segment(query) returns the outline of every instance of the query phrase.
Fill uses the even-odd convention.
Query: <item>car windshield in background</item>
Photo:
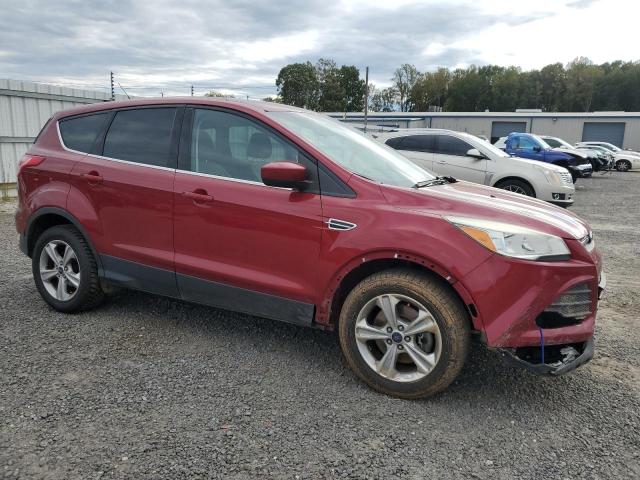
[[[564,140],[559,138],[546,138],[545,141],[553,147],[563,147],[571,149],[575,149],[576,148]]]
[[[306,112],[267,112],[268,116],[277,121],[323,153],[337,164],[358,175],[383,184],[405,187],[411,187],[418,183],[435,177],[396,152],[391,148],[373,141],[360,132],[337,121],[323,115]]]
[[[551,149],[552,147],[541,137],[537,135],[531,134],[530,135],[540,143],[540,146],[546,149]]]
[[[508,154],[503,150],[490,143],[489,141],[481,139],[483,143],[482,144],[482,148],[485,150],[489,151],[493,156],[502,157],[510,157],[510,155]]]

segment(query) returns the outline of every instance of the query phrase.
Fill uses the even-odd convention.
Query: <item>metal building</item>
[[[499,138],[515,131],[560,137],[572,144],[581,141],[604,141],[612,143],[622,148],[640,151],[640,112],[551,113],[547,112],[410,112],[377,112],[368,114],[368,125],[383,125],[401,128],[440,128],[468,132],[472,134],[485,136],[494,142]],[[329,113],[334,117],[347,122],[363,123],[364,117],[362,113]]]
[[[19,160],[29,147],[46,121],[57,111],[84,104],[102,102],[110,100],[110,93],[76,89],[23,81],[0,79],[0,197],[12,196],[16,195],[16,168]],[[118,95],[118,99],[127,98]]]

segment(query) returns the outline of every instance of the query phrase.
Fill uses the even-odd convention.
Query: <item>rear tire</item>
[[[631,163],[627,160],[620,160],[616,162],[615,167],[617,171],[621,172],[625,172],[630,170],[631,168]]]
[[[100,286],[97,264],[89,245],[80,232],[74,227],[70,225],[58,225],[50,228],[43,232],[36,241],[32,255],[32,269],[35,283],[38,290],[43,299],[56,310],[67,313],[71,313],[91,309],[101,303],[104,297],[104,293]]]
[[[459,300],[442,280],[427,274],[407,269],[394,269],[378,273],[366,278],[349,293],[342,307],[339,323],[339,335],[341,348],[347,363],[356,374],[373,389],[388,395],[406,399],[415,399],[429,396],[444,390],[458,375],[462,368],[468,352],[470,340],[470,330],[467,312]],[[395,316],[395,328],[388,320]]]
[[[507,179],[496,184],[496,187],[502,189],[510,191],[515,193],[519,193],[531,197],[536,197],[535,193],[532,187],[526,182],[522,180],[516,179]]]

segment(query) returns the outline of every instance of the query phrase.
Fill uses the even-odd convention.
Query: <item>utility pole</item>
[[[194,94],[194,87],[195,86],[191,85],[191,95],[193,98]]]
[[[162,99],[164,96],[164,92],[163,91],[160,92],[161,94]]]
[[[110,77],[111,95],[111,101],[114,101],[115,99],[115,94],[114,79],[114,75],[112,71],[110,73]]]
[[[368,110],[369,88],[368,82],[369,72],[369,68],[367,65],[365,72],[365,86],[364,119],[364,130],[365,134],[367,132],[368,114]]]

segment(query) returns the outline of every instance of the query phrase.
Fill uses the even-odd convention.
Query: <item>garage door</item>
[[[582,141],[593,141],[608,142],[622,148],[624,137],[625,123],[619,122],[584,122]]]
[[[491,144],[495,143],[499,138],[504,137],[513,132],[526,132],[526,122],[508,122],[494,121],[492,123]]]

